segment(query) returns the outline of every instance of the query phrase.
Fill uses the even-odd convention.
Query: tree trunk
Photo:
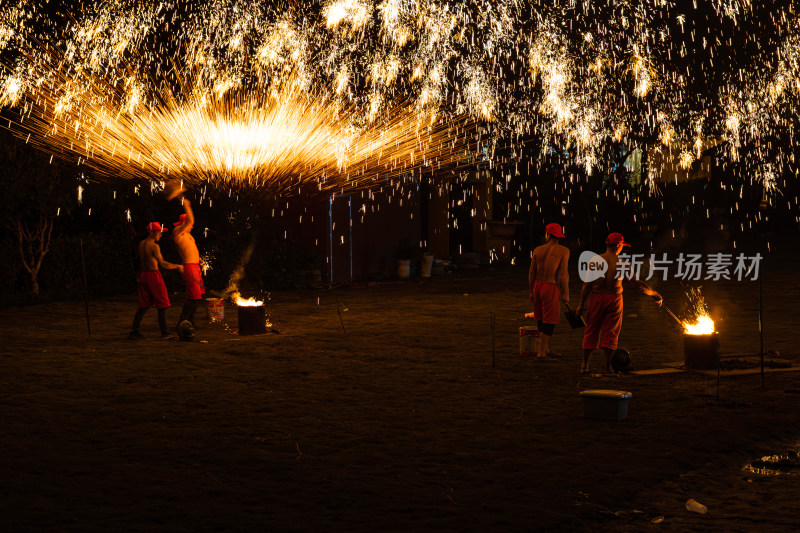
[[[54,222],[54,218],[41,214],[36,228],[31,230],[26,222],[19,219],[14,220],[12,227],[16,234],[22,263],[25,269],[29,274],[31,280],[33,293],[38,296],[40,288],[38,282],[38,276],[44,257],[49,250]]]

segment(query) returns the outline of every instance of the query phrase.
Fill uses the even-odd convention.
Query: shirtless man
[[[166,321],[166,310],[170,305],[167,290],[158,267],[170,270],[176,269],[183,273],[183,267],[163,260],[158,242],[161,238],[163,231],[161,224],[157,222],[151,222],[147,227],[148,236],[140,242],[138,249],[140,260],[140,273],[138,279],[138,293],[139,307],[134,318],[132,330],[130,334],[130,338],[142,338],[143,336],[140,330],[141,322],[149,307],[154,306],[158,309],[158,321],[163,339],[169,336]]]
[[[534,249],[529,274],[530,297],[533,304],[533,314],[538,324],[538,329],[540,333],[537,357],[546,357],[550,355],[549,346],[549,339],[553,335],[555,326],[560,322],[560,301],[569,304],[568,267],[569,249],[559,243],[559,239],[565,238],[559,224],[551,223],[546,226],[546,243]]]
[[[180,216],[179,221],[175,223],[172,238],[178,249],[183,265],[182,275],[186,291],[186,299],[178,323],[188,319],[194,327],[193,314],[202,300],[202,296],[205,292],[201,269],[199,251],[191,233],[195,220],[189,199],[183,198],[181,200],[185,213]]]
[[[584,338],[582,344],[583,352],[583,361],[580,372],[588,373],[590,355],[599,346],[603,350],[605,357],[605,372],[612,373],[611,358],[617,344],[622,322],[623,300],[622,278],[627,278],[643,293],[652,297],[660,307],[662,300],[661,295],[644,282],[639,280],[630,269],[630,265],[624,263],[618,267],[619,255],[624,247],[629,246],[620,233],[612,233],[607,236],[605,253],[599,255],[608,264],[603,276],[593,281],[584,283],[581,290],[580,303],[576,311],[580,315],[586,307],[588,298],[588,311]]]

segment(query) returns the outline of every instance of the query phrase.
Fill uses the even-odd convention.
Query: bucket
[[[207,319],[211,321],[224,321],[224,300],[217,298],[207,298],[206,303]]]
[[[421,277],[431,277],[433,264],[434,260],[434,254],[427,253],[423,255],[421,265]]]
[[[585,322],[582,316],[577,314],[568,304],[567,306],[567,310],[565,313],[567,320],[573,330],[574,329],[585,328]]]
[[[583,390],[579,395],[583,398],[584,412],[584,416],[588,418],[619,421],[626,419],[628,414],[628,405],[632,396],[631,392],[625,391],[598,389]]]
[[[717,334],[712,332],[712,334],[698,335],[684,334],[684,353],[685,357],[684,362],[686,368],[700,370],[711,370],[716,369],[719,365],[719,349],[720,347]]]
[[[536,355],[538,351],[539,337],[540,333],[538,330],[537,326],[523,326],[519,328],[520,350],[520,355]]]
[[[397,261],[397,274],[399,278],[404,279],[409,279],[411,271],[411,263],[410,259],[401,259]]]
[[[240,336],[261,334],[266,333],[266,308],[263,306],[237,306],[239,331],[238,332]]]

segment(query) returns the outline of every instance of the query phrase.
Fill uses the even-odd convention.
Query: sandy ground
[[[693,372],[612,377],[579,377],[581,331],[561,325],[552,344],[562,357],[543,360],[520,356],[518,331],[529,308],[525,267],[487,267],[434,278],[359,287],[272,293],[268,306],[277,334],[236,336],[236,313],[228,306],[226,328],[200,320],[195,342],[160,341],[153,311],[144,319],[145,340],[126,339],[136,296],[90,302],[92,339],[88,340],[83,303],[61,303],[1,311],[0,380],[0,531],[396,531],[439,530],[462,531],[788,531],[800,525],[797,515],[798,476],[765,477],[742,470],[747,461],[800,445],[800,372],[767,373],[763,388],[759,374],[715,377]],[[665,313],[628,287],[621,344],[633,353],[633,369],[653,369],[683,358],[681,334]],[[723,353],[758,352],[758,283],[722,282],[704,286],[712,313],[717,317]],[[788,261],[772,267],[764,283],[766,347],[799,364],[795,343],[800,284],[792,278],[800,265]],[[628,419],[617,422],[584,419],[580,391],[591,387],[633,392]],[[675,282],[660,285],[667,304],[678,310],[684,290]],[[683,505],[692,497],[710,508],[705,516],[688,512]],[[493,367],[490,312],[496,314],[495,361]],[[170,320],[176,320],[182,295],[175,295]],[[573,279],[573,302],[580,285]]]

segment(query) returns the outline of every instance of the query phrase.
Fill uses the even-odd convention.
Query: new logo
[[[592,282],[603,277],[608,270],[608,263],[600,255],[588,250],[581,253],[578,264],[579,277],[584,283]]]

